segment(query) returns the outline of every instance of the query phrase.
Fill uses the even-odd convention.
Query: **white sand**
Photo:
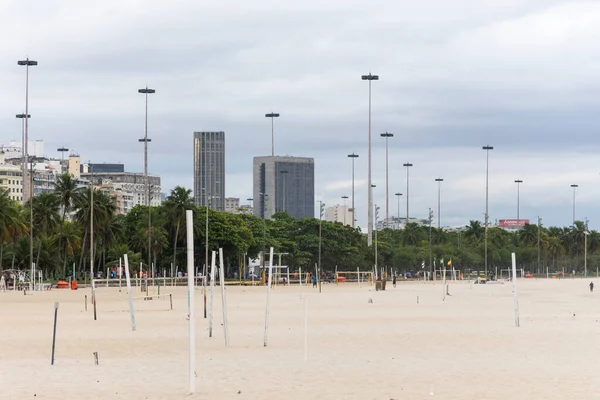
[[[304,301],[300,299],[298,286],[273,289],[268,348],[263,347],[266,287],[228,287],[230,348],[224,346],[219,287],[215,293],[214,338],[208,338],[207,321],[202,316],[202,291],[197,289],[197,391],[193,398],[232,399],[600,399],[600,293],[589,293],[588,280],[519,280],[521,328],[514,328],[512,285],[488,285],[450,284],[451,295],[443,303],[441,284],[404,282],[384,292],[375,292],[372,287],[358,288],[356,284],[324,285],[322,294],[305,287],[302,293],[309,296],[308,361],[304,362]],[[27,295],[12,292],[0,293],[0,399],[186,399],[188,385],[187,288],[165,288],[174,296],[174,311],[168,311],[168,300],[135,301],[137,332],[131,331],[126,290],[98,288],[98,321],[94,321],[91,305],[84,312],[84,294],[90,296],[90,290],[55,290]],[[55,365],[50,365],[54,300],[60,302]],[[99,352],[99,366],[94,365],[93,352]]]

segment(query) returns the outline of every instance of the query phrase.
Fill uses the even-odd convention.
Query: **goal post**
[[[435,280],[440,279],[438,280],[442,280],[444,276],[444,271],[445,271],[445,276],[446,280],[461,280],[462,278],[462,272],[459,271],[455,269],[446,269],[446,270],[435,270],[434,273]]]
[[[350,282],[356,282],[360,285],[361,283],[365,283],[372,284],[373,282],[373,271],[336,271],[336,284]]]
[[[512,277],[512,269],[500,269],[500,274],[499,278],[502,279],[509,279],[509,281]],[[525,274],[523,269],[517,269],[516,272],[516,277],[519,278],[524,278]]]

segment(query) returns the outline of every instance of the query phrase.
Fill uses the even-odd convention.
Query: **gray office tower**
[[[255,157],[253,164],[253,195],[254,215],[269,218],[276,212],[284,211],[294,218],[299,219],[305,217],[314,218],[315,199],[314,192],[314,159],[305,157],[275,156],[266,156],[264,157]]]
[[[210,209],[223,211],[225,204],[225,133],[221,131],[219,132],[194,132],[194,197],[196,205],[201,206],[205,206],[208,202]]]

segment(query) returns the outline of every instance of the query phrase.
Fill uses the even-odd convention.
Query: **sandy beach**
[[[188,396],[188,350],[187,287],[162,287],[161,292],[173,294],[173,311],[169,311],[169,297],[148,301],[134,300],[137,330],[132,332],[125,288],[97,288],[97,321],[89,302],[91,289],[46,291],[24,296],[22,292],[0,292],[0,399],[176,399],[180,398],[247,399],[592,399],[600,398],[600,377],[596,371],[600,349],[600,293],[589,293],[588,283],[592,280],[519,280],[520,328],[514,328],[512,284],[471,285],[467,282],[450,282],[450,294],[443,302],[441,283],[399,282],[398,287],[375,293],[374,287],[352,283],[323,285],[323,294],[303,286],[301,295],[308,298],[308,350],[305,362],[304,337],[304,306],[298,285],[272,289],[268,347],[263,347],[266,287],[227,287],[227,297],[230,347],[225,347],[222,320],[220,288],[215,290],[213,338],[208,337],[207,320],[203,318],[202,288],[197,288],[196,394]],[[59,301],[55,364],[50,366],[54,304]],[[84,295],[88,295],[88,311],[84,309]],[[98,352],[99,364],[95,365],[93,353]],[[134,296],[142,296],[135,287]]]

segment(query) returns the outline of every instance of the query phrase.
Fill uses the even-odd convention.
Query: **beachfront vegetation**
[[[30,248],[29,244],[30,206],[33,210],[33,258],[39,268],[57,277],[65,277],[74,266],[78,275],[90,268],[90,207],[91,193],[89,188],[78,188],[68,174],[58,178],[55,192],[36,195],[32,204],[20,204],[10,199],[7,192],[0,191],[0,269],[28,269]],[[310,218],[297,220],[280,211],[267,221],[254,216],[209,210],[208,250],[224,249],[228,278],[240,271],[244,257],[255,257],[263,248],[274,247],[276,253],[288,253],[282,257],[283,263],[295,269],[313,267],[318,260],[319,238],[319,220]],[[431,262],[440,270],[440,260],[451,261],[454,267],[460,269],[482,270],[484,262],[484,228],[479,221],[471,221],[462,230],[449,232],[412,223],[402,230],[384,229],[377,234],[378,265],[391,267],[398,271],[419,271],[424,262],[427,271]],[[93,200],[94,266],[101,271],[116,265],[126,252],[132,266],[144,263],[144,270],[148,269],[148,207],[136,206],[126,215],[116,215],[113,199],[99,190],[94,190]],[[194,207],[191,191],[177,186],[160,207],[151,207],[150,256],[159,274],[175,265],[181,270],[186,261],[185,210],[194,209],[195,261],[201,267],[205,260],[206,207]],[[342,224],[322,221],[322,262],[324,271],[343,270],[370,270],[374,262],[374,247],[368,247],[366,237],[361,231]],[[585,227],[581,221],[569,227],[543,227],[539,229],[540,271],[583,270]],[[511,253],[515,251],[520,267],[538,274],[538,225],[527,225],[521,230],[512,233],[492,226],[488,232],[488,262],[491,270],[509,267]],[[588,269],[594,271],[600,264],[600,233],[592,230],[587,238]]]

